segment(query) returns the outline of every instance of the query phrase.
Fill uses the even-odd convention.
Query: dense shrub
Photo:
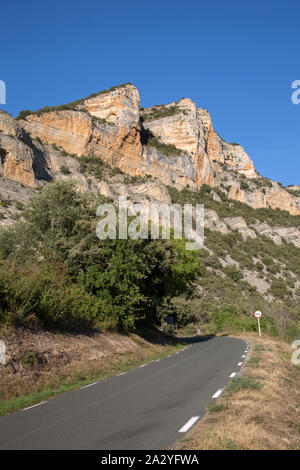
[[[157,150],[165,155],[175,157],[180,156],[184,154],[184,150],[178,149],[175,145],[171,144],[166,144],[162,142],[161,141],[158,137],[152,136],[147,139],[147,141],[146,145],[149,147],[155,147]]]
[[[286,285],[284,281],[280,280],[273,280],[270,289],[271,294],[276,297],[283,299],[284,298],[288,295],[288,290]]]
[[[68,167],[67,167],[64,165],[63,164],[60,168],[61,173],[65,175],[69,175],[71,172]]]
[[[2,320],[8,319],[17,323],[25,324],[34,320],[47,327],[73,326],[78,323],[99,324],[107,328],[131,329],[140,321],[152,322],[156,320],[157,307],[169,292],[178,293],[185,290],[189,282],[202,271],[196,254],[185,250],[183,242],[142,240],[98,240],[95,231],[97,220],[95,216],[97,204],[103,202],[101,198],[77,192],[73,182],[58,182],[48,186],[32,198],[23,212],[24,220],[0,232],[0,250],[4,282],[0,291],[3,305]]]
[[[181,108],[179,106],[175,105],[170,106],[160,105],[156,105],[149,109],[144,110],[144,108],[140,108],[140,113],[143,121],[150,121],[167,117],[172,116],[181,112],[183,112]]]
[[[56,327],[61,328],[91,326],[93,320],[98,318],[101,314],[98,300],[94,297],[90,296],[83,288],[78,285],[73,283],[63,270],[62,265],[52,265],[41,263],[40,264],[21,266],[2,264],[1,269],[1,276],[5,289],[4,303],[5,307],[1,313],[1,321],[7,320],[20,325],[31,326]]]
[[[224,273],[232,279],[235,283],[240,280],[242,279],[242,275],[239,269],[232,265],[231,265],[224,267]]]

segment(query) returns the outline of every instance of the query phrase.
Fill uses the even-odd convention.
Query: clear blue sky
[[[46,105],[62,104],[111,86],[129,81],[139,88],[142,107],[190,97],[199,106],[207,108],[211,113],[216,130],[225,140],[241,143],[254,161],[257,168],[262,174],[285,184],[300,184],[300,106],[291,103],[291,83],[300,78],[300,2],[292,0],[285,2],[273,0],[250,1],[236,0],[191,0],[113,1],[89,0],[81,1],[53,0],[49,2],[16,0],[1,3],[1,46],[0,79],[5,81],[7,86],[7,104],[0,106],[15,115],[22,109],[36,109]]]

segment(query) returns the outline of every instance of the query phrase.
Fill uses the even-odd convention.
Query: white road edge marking
[[[25,411],[36,407],[44,404],[48,402],[47,401],[43,401],[39,403],[25,408],[21,411]]]
[[[126,372],[123,372],[118,374],[116,375],[119,376],[126,374]]]
[[[84,386],[80,387],[80,390],[90,387],[97,384],[99,382],[93,382],[95,383],[88,384]]]
[[[242,362],[240,362],[239,361],[238,366],[241,366],[242,364]]]
[[[223,390],[224,389],[218,389],[216,393],[211,397],[214,398],[218,398],[221,394]]]
[[[194,416],[196,417],[193,417],[177,432],[184,433],[190,429],[195,423],[199,418],[199,416]]]
[[[142,368],[146,366],[148,364],[143,364],[138,367],[141,368]]]
[[[245,358],[247,356],[243,355],[242,354],[242,358]]]
[[[230,378],[233,378],[236,374],[236,372],[233,372],[230,376]]]

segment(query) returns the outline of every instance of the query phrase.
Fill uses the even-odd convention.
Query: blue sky
[[[286,185],[300,183],[300,106],[291,103],[291,83],[300,78],[299,46],[300,42],[300,2],[292,0],[285,2],[273,0],[251,1],[236,0],[196,1],[123,1],[105,2],[100,0],[70,1],[64,0],[48,2],[18,0],[1,4],[1,43],[0,79],[7,83],[7,104],[0,107],[15,115],[22,109],[36,109],[46,105],[62,104],[114,85],[129,81],[139,88],[141,99],[141,105],[145,107],[189,97],[201,107],[207,108],[211,113],[216,131],[227,141],[241,143],[254,161],[259,172]]]

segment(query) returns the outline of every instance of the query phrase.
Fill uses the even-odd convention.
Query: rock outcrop
[[[3,135],[5,136],[0,135],[0,175],[12,180],[25,184],[32,187],[36,186],[36,180],[33,168],[34,155],[31,149],[21,141],[9,136]]]
[[[140,97],[137,89],[132,84],[125,84],[90,96],[68,105],[45,108],[36,112],[24,112],[18,122],[5,113],[0,113],[0,175],[31,187],[40,186],[51,180],[64,178],[64,174],[60,171],[65,159],[71,172],[83,190],[90,189],[90,183],[81,175],[77,162],[69,160],[75,156],[92,156],[101,160],[131,176],[150,176],[160,180],[163,184],[175,187],[180,190],[187,187],[192,190],[197,190],[204,184],[218,188],[230,198],[242,202],[256,208],[279,208],[287,211],[294,215],[300,214],[300,197],[297,192],[296,186],[285,189],[278,184],[265,179],[257,173],[251,160],[241,145],[225,142],[216,132],[207,109],[199,108],[188,98],[164,105],[160,105],[145,109],[140,107]]]
[[[64,110],[44,112],[30,115],[21,121],[24,128],[33,138],[38,138],[43,141],[60,147],[69,154],[84,155],[91,155],[99,157],[113,166],[118,167],[123,171],[133,175],[142,174],[141,166],[142,152],[140,134],[139,111],[139,94],[135,87],[128,85],[124,87],[120,87],[110,92],[99,94],[95,97],[82,101],[77,110]]]
[[[0,175],[11,180],[19,182],[32,187],[36,186],[36,178],[34,170],[34,157],[33,150],[27,145],[29,141],[24,131],[9,114],[1,112],[0,115]]]
[[[225,218],[223,222],[233,230],[238,230],[241,234],[244,240],[245,240],[250,237],[251,238],[256,238],[256,234],[254,230],[249,228],[244,218],[242,217],[232,217],[228,218]]]

